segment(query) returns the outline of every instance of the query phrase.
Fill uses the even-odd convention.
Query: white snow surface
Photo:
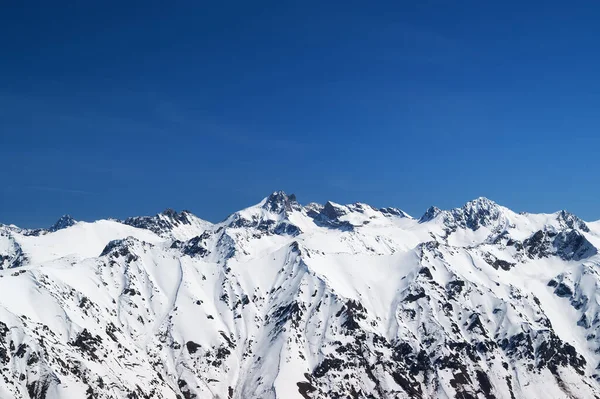
[[[34,235],[13,226],[0,226],[0,398],[488,398],[600,398],[597,368],[600,362],[600,255],[600,222],[586,223],[565,211],[552,214],[518,214],[482,197],[453,210],[431,209],[419,220],[393,208],[377,209],[365,204],[298,204],[294,197],[277,191],[258,204],[235,213],[215,225],[189,214],[171,211],[151,217],[78,223],[57,231]]]

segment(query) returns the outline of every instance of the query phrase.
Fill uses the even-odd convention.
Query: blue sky
[[[233,2],[163,1],[115,2],[47,2],[3,4],[0,16],[0,39],[3,56],[0,65],[0,222],[32,227],[48,225],[66,212],[81,220],[157,213],[165,208],[186,209],[215,222],[279,189],[296,193],[300,201],[366,202],[376,206],[397,206],[418,217],[430,204],[449,209],[481,195],[519,211],[550,212],[565,208],[588,220],[600,219],[599,197],[600,53],[598,49],[600,6],[592,2],[576,4],[561,2],[455,2],[429,0],[417,2]]]

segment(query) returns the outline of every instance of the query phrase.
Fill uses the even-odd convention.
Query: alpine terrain
[[[27,229],[0,224],[0,398],[219,398],[223,399],[394,398],[498,398],[600,398],[600,222],[587,223],[565,210],[551,214],[516,213],[483,197],[454,210],[429,209],[417,219],[396,208],[375,208],[366,204],[299,204],[294,196],[277,191],[256,205],[235,213],[215,225],[186,212],[168,210],[156,215],[81,223],[66,215],[49,229]]]

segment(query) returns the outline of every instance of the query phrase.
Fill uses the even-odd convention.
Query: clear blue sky
[[[375,206],[397,206],[418,217],[430,204],[449,209],[480,195],[519,211],[549,212],[565,208],[588,220],[600,219],[600,50],[600,7],[597,2],[401,1],[209,2],[191,1],[65,1],[3,2],[0,14],[0,160],[0,222],[32,227],[48,225],[66,212],[81,220],[157,213],[165,208],[186,209],[215,222],[280,188],[297,194],[299,201],[367,202]]]

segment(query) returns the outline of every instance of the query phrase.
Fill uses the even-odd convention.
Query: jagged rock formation
[[[57,220],[58,221],[47,230],[50,232],[55,232],[59,230],[67,228],[74,225],[77,222],[69,215],[63,215],[62,217]]]
[[[375,208],[365,204],[342,205],[331,202],[301,206],[295,196],[276,191],[258,204],[235,213],[215,225],[186,212],[166,211],[155,216],[84,223],[63,216],[50,230],[26,230],[0,225],[0,398],[487,398],[600,398],[600,310],[598,306],[600,223],[587,223],[565,211],[549,214],[517,214],[482,197],[450,211],[432,207],[418,220],[395,208]]]

